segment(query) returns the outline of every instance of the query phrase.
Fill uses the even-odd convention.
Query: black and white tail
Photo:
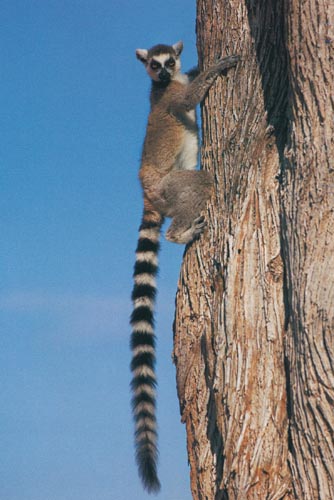
[[[139,232],[139,238],[136,253],[136,260],[134,270],[134,285],[132,294],[133,310],[130,321],[132,328],[131,342],[132,354],[131,368],[133,376],[131,386],[133,395],[132,400],[133,415],[135,424],[135,434],[136,458],[139,472],[144,488],[149,492],[156,492],[161,488],[157,474],[157,461],[158,457],[157,442],[156,411],[156,398],[155,351],[154,318],[154,308],[156,292],[156,277],[158,269],[158,258],[160,231],[163,220],[160,214],[152,208],[148,210],[147,202]]]

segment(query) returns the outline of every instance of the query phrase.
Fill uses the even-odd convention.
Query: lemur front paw
[[[236,66],[236,65],[241,58],[240,55],[231,55],[233,56],[229,56],[222,58],[219,62],[218,60],[217,66],[220,71],[223,71],[232,67]]]

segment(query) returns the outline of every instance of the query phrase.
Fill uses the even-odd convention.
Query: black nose
[[[159,75],[159,79],[162,81],[168,81],[170,79],[170,75],[168,71],[164,68],[160,71]]]

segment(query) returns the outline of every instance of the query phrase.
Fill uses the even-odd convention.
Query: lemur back
[[[178,243],[188,243],[199,236],[205,226],[204,218],[201,214],[211,193],[213,183],[211,175],[207,172],[196,170],[198,150],[198,130],[195,113],[196,105],[201,102],[209,88],[221,72],[236,65],[239,56],[231,56],[223,59],[202,73],[195,69],[187,74],[181,74],[180,54],[183,48],[182,41],[171,46],[165,45],[157,45],[148,50],[144,49],[137,49],[136,56],[145,66],[146,70],[152,81],[150,98],[151,106],[143,149],[139,176],[143,190],[144,208],[139,234],[134,272],[134,285],[132,294],[133,312],[131,317],[132,333],[131,339],[132,355],[131,367],[133,375],[131,385],[133,393],[132,403],[135,426],[136,458],[143,485],[149,492],[159,491],[160,485],[157,475],[157,436],[155,411],[156,399],[154,312],[160,231],[165,217],[172,217],[172,222],[165,235],[168,240]]]

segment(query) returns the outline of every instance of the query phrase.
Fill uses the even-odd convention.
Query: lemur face
[[[182,51],[183,45],[181,41],[176,44],[171,46],[163,45],[157,45],[148,50],[144,49],[136,49],[136,57],[145,65],[147,73],[153,81],[167,84],[180,72],[181,66],[180,59],[179,57]]]
[[[147,71],[151,79],[155,81],[159,81],[167,83],[171,80],[175,72],[178,71],[180,66],[179,61],[176,57],[171,54],[161,54],[151,58],[148,63],[147,67]]]

